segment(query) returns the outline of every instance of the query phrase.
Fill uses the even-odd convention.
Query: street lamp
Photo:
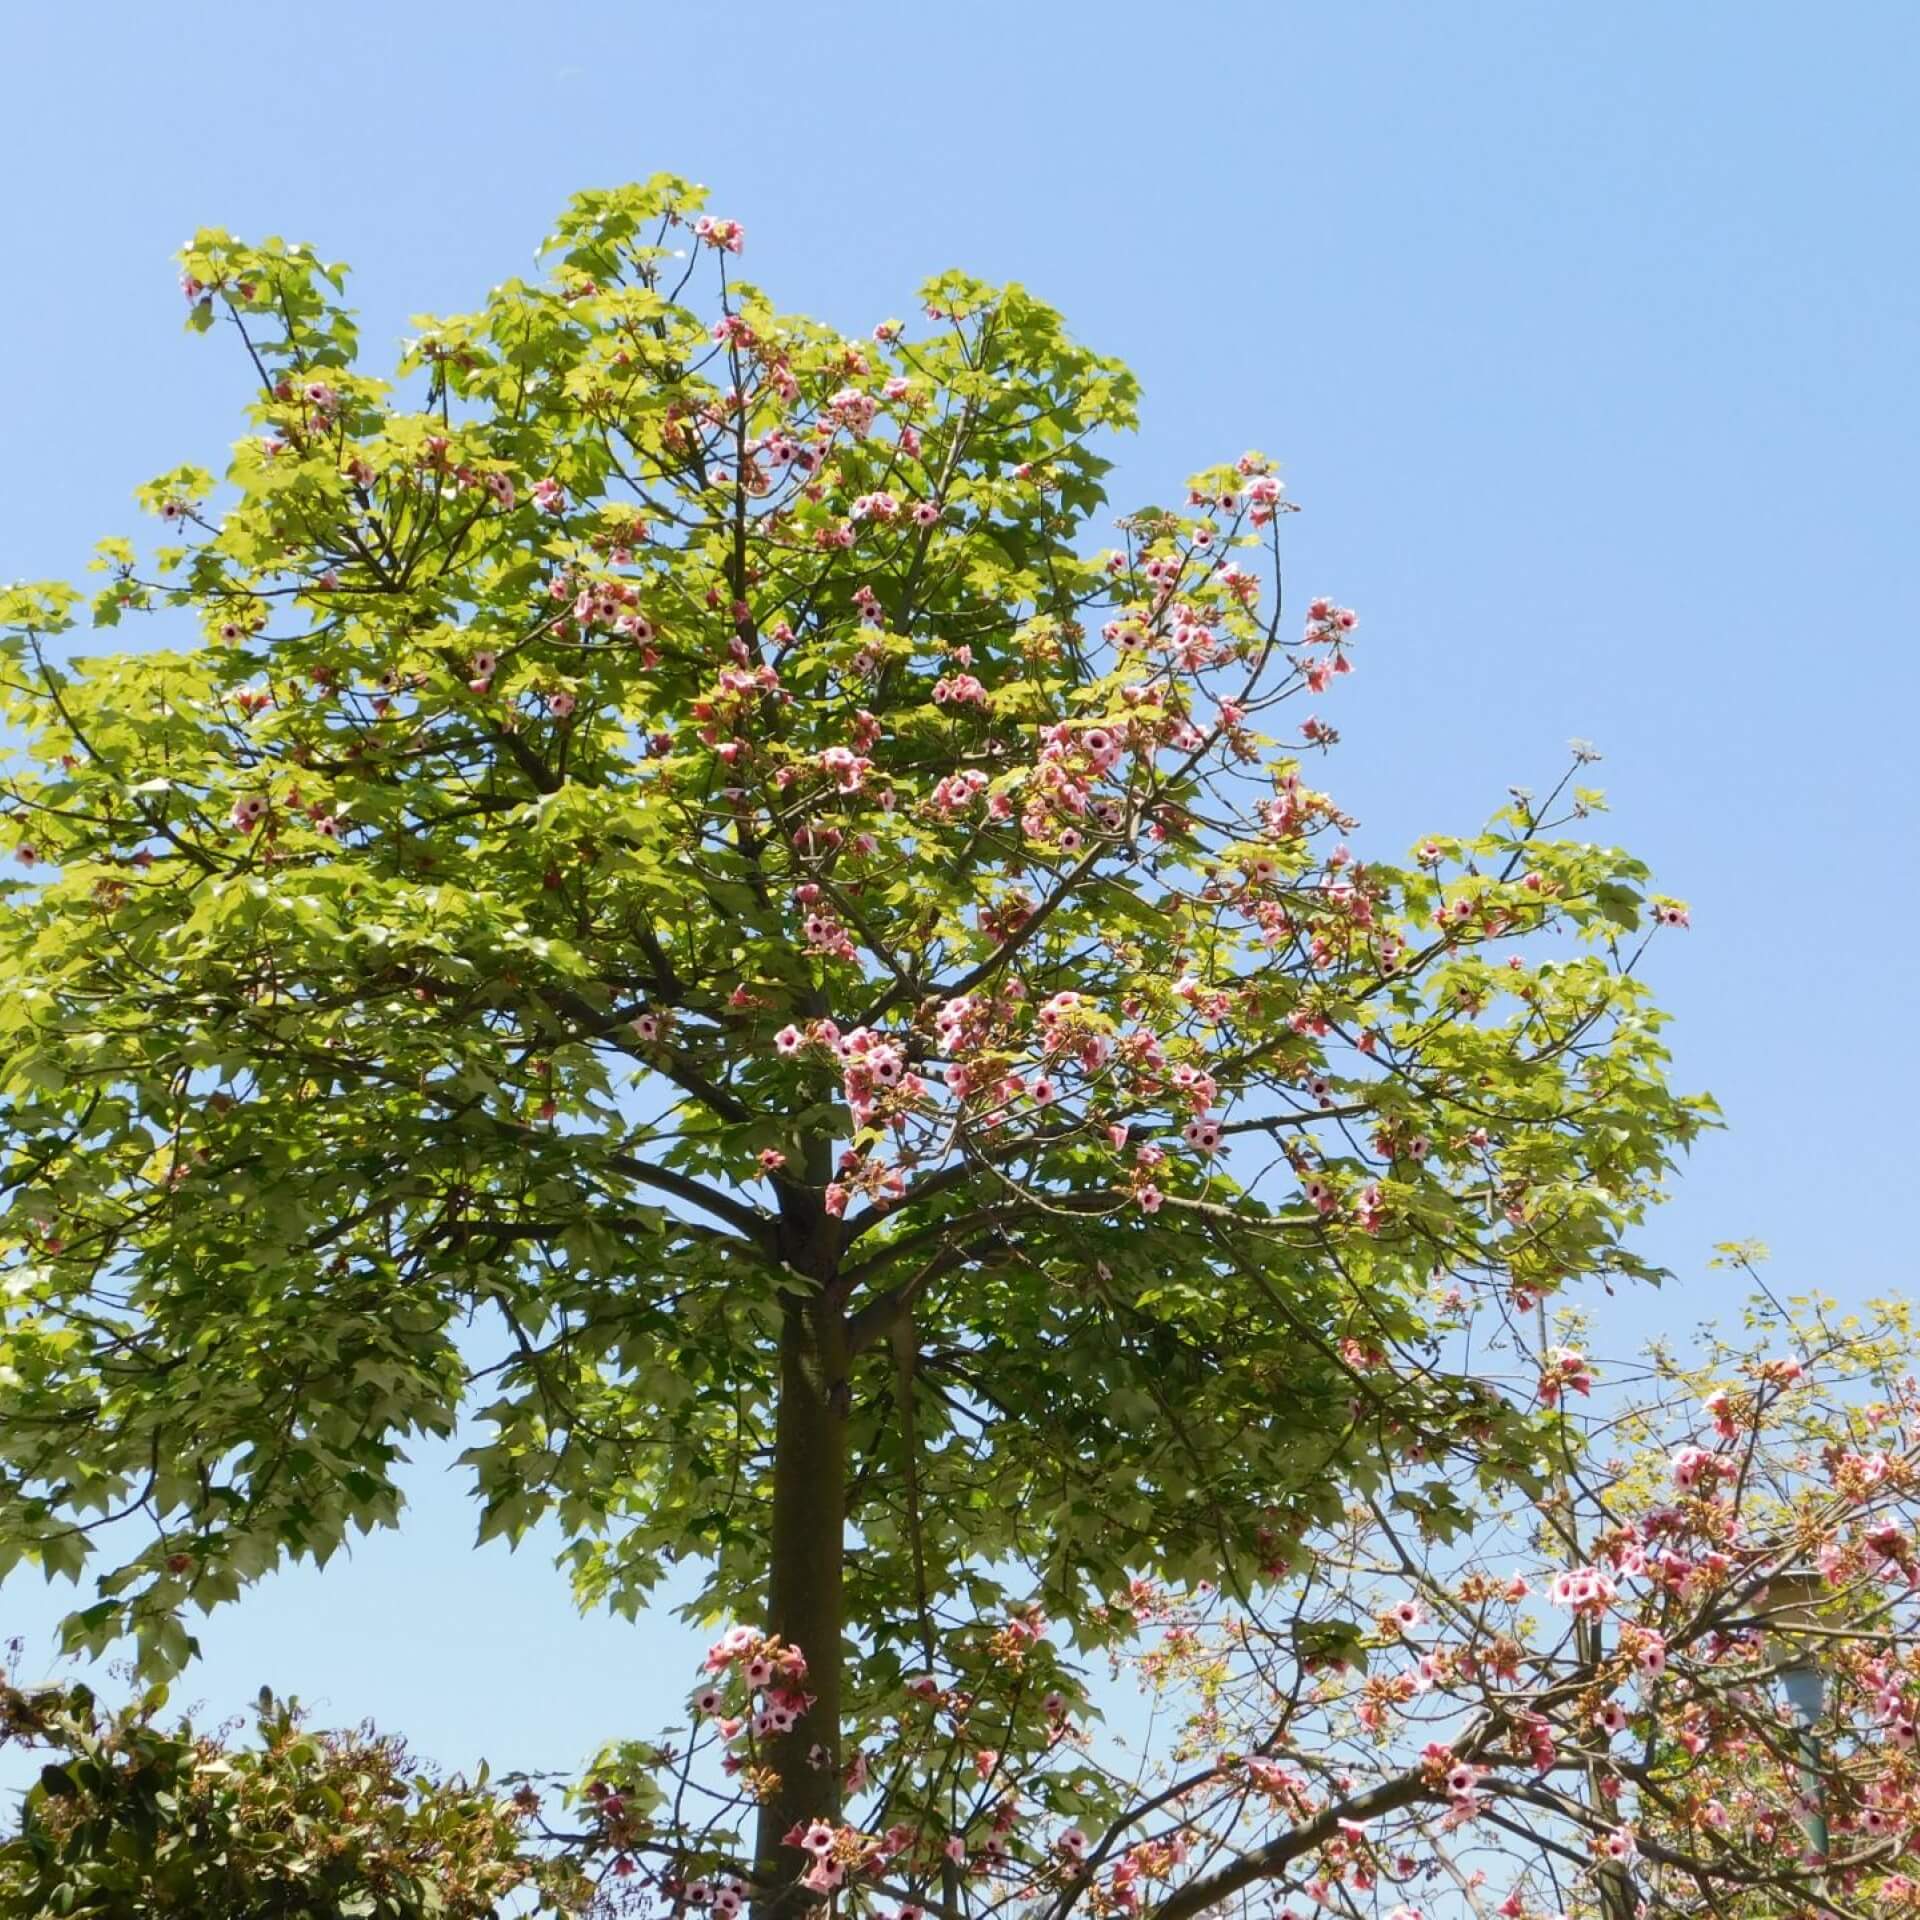
[[[1819,1606],[1832,1598],[1819,1571],[1805,1566],[1785,1569],[1768,1581],[1762,1613],[1769,1657],[1777,1662],[1777,1674],[1794,1723],[1800,1764],[1802,1828],[1816,1866],[1826,1865],[1829,1840],[1817,1729],[1824,1715],[1828,1680],[1816,1633]]]

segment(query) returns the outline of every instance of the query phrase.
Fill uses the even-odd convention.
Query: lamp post
[[[1826,1707],[1827,1676],[1817,1640],[1808,1630],[1816,1627],[1819,1605],[1831,1597],[1818,1570],[1797,1566],[1780,1572],[1768,1583],[1763,1613],[1768,1652],[1778,1663],[1778,1678],[1794,1723],[1800,1775],[1803,1831],[1816,1868],[1824,1868],[1828,1858],[1829,1838],[1817,1731]]]

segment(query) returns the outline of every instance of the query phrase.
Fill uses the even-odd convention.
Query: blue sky
[[[1473,826],[1517,783],[1550,786],[1572,735],[1596,741],[1615,811],[1600,828],[1643,853],[1696,920],[1654,958],[1682,1083],[1718,1094],[1731,1128],[1700,1151],[1644,1245],[1681,1275],[1677,1288],[1611,1309],[1607,1347],[1737,1304],[1703,1262],[1712,1241],[1753,1235],[1773,1245],[1776,1283],[1857,1297],[1910,1285],[1899,1212],[1918,1049],[1910,1010],[1920,789],[1913,756],[1920,257],[1911,244],[1920,11],[1904,4],[1276,4],[729,5],[342,1],[302,15],[211,1],[172,9],[15,7],[0,20],[14,186],[0,210],[0,579],[76,572],[98,535],[137,530],[130,489],[184,459],[219,466],[248,394],[232,352],[187,335],[169,255],[198,224],[302,238],[351,263],[370,361],[420,312],[461,310],[517,272],[571,190],[671,169],[704,181],[749,231],[745,269],[784,305],[857,330],[907,310],[919,280],[947,266],[1026,282],[1144,378],[1146,419],[1113,480],[1117,503],[1164,496],[1192,468],[1257,445],[1282,459],[1293,498],[1291,588],[1356,605],[1365,625],[1330,781],[1376,845]],[[267,1679],[344,1720],[374,1713],[442,1762],[568,1766],[602,1737],[651,1729],[692,1663],[685,1629],[578,1618],[537,1548],[469,1550],[472,1520],[437,1457],[420,1461],[410,1527],[324,1572],[281,1577],[202,1629],[209,1656],[178,1692],[231,1712]],[[16,1578],[0,1594],[0,1631],[27,1633],[38,1672],[65,1595]]]

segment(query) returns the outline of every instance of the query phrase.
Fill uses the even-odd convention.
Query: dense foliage
[[[523,1837],[524,1816],[480,1785],[447,1784],[413,1771],[400,1743],[370,1733],[309,1733],[289,1703],[261,1697],[255,1741],[242,1745],[163,1724],[164,1688],[119,1713],[104,1713],[86,1687],[22,1690],[0,1678],[0,1744],[17,1743],[47,1757],[21,1809],[18,1832],[0,1847],[0,1914],[15,1920],[71,1915],[110,1920],[481,1920],[535,1873]]]
[[[1547,1426],[1447,1361],[1433,1318],[1448,1291],[1525,1304],[1585,1273],[1641,1271],[1621,1241],[1710,1109],[1668,1091],[1657,1018],[1633,965],[1653,919],[1684,920],[1627,854],[1561,832],[1598,802],[1572,783],[1397,858],[1350,848],[1355,822],[1309,772],[1338,734],[1304,704],[1338,687],[1358,656],[1355,616],[1327,600],[1282,608],[1280,480],[1254,453],[1198,475],[1177,499],[1099,526],[1107,437],[1133,420],[1135,383],[1023,290],[936,278],[919,322],[854,337],[786,314],[736,274],[742,230],[671,179],[575,199],[548,243],[552,280],[503,283],[477,314],[424,323],[393,383],[361,369],[339,273],[302,247],[201,233],[184,258],[192,325],[231,335],[256,385],[224,482],[185,466],[144,489],[168,545],[104,544],[95,625],[151,615],[158,644],[73,659],[74,592],[45,584],[0,593],[12,754],[0,807],[26,873],[0,921],[0,1117],[5,1123],[0,1557],[96,1581],[70,1639],[94,1649],[129,1631],[155,1672],[190,1657],[184,1611],[395,1517],[405,1444],[471,1416],[483,1536],[558,1517],[581,1598],[635,1609],[672,1559],[707,1562],[706,1602],[808,1647],[824,1748],[981,1615],[1031,1601],[1097,1638],[1092,1601],[1137,1579],[1255,1589],[1293,1564],[1288,1545],[1412,1447],[1436,1469],[1398,1494],[1444,1534],[1474,1499],[1441,1469],[1466,1460],[1481,1486],[1538,1485]],[[776,1746],[775,1830],[835,1800],[797,1732]]]

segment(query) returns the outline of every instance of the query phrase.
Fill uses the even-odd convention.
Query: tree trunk
[[[767,1629],[805,1653],[814,1705],[790,1733],[772,1739],[766,1752],[780,1782],[760,1807],[756,1843],[757,1877],[770,1891],[756,1906],[765,1920],[786,1920],[813,1901],[792,1884],[810,1862],[782,1840],[791,1827],[838,1816],[846,1489],[847,1347],[843,1315],[824,1290],[805,1303],[788,1305],[783,1324],[774,1453],[773,1500]],[[808,1759],[816,1745],[824,1749],[827,1763],[817,1768]]]

